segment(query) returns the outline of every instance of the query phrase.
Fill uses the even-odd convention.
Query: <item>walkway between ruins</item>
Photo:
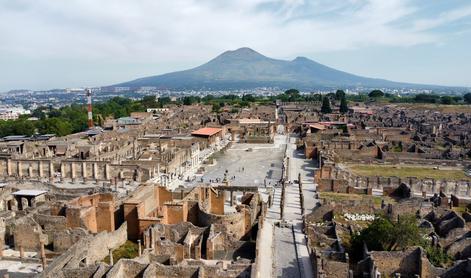
[[[313,187],[313,170],[312,161],[304,159],[304,155],[296,150],[295,138],[290,137],[287,149],[287,156],[289,157],[287,178],[293,183],[286,185],[284,208],[284,218],[287,223],[291,225],[292,240],[291,244],[294,246],[297,272],[293,271],[288,272],[282,271],[280,276],[277,270],[277,277],[286,277],[288,273],[290,277],[298,277],[302,278],[313,277],[313,272],[306,240],[302,228],[302,220],[303,218],[301,208],[299,186],[295,181],[298,180],[299,174],[304,185],[304,186],[309,188]]]

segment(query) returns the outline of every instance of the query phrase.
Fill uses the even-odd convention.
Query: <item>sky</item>
[[[191,68],[204,63],[227,50],[249,47],[269,57],[291,60],[298,56],[303,56],[332,67],[355,74],[404,82],[458,86],[471,86],[471,0],[250,0],[66,0],[0,0],[0,92],[15,89],[44,89],[110,85],[142,77]]]

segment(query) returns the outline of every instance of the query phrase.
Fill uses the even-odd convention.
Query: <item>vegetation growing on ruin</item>
[[[121,258],[130,259],[134,258],[138,256],[138,244],[128,240],[121,246],[113,251],[113,261],[116,262]],[[109,264],[110,262],[110,257],[108,256],[102,261]]]
[[[436,266],[447,266],[452,262],[452,258],[447,255],[443,248],[436,246],[432,246],[430,242],[424,238],[424,232],[418,226],[417,220],[415,215],[401,215],[398,220],[394,222],[387,218],[379,215],[368,227],[362,230],[357,234],[352,235],[350,243],[347,245],[350,253],[354,261],[358,261],[362,255],[363,246],[365,243],[369,251],[398,251],[403,250],[409,247],[418,246],[422,247],[431,263]]]
[[[349,169],[354,173],[358,175],[367,176],[399,177],[400,178],[415,177],[420,179],[431,178],[436,179],[459,180],[471,180],[471,178],[465,175],[465,171],[458,169],[434,169],[433,167],[413,166],[404,166],[382,165],[349,165]]]

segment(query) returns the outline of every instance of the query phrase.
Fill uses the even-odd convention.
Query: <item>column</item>
[[[70,166],[71,170],[71,178],[74,179],[76,178],[76,166],[74,162],[71,162],[71,168]]]
[[[86,162],[82,162],[82,174],[84,181],[87,177],[87,166]]]
[[[64,179],[66,176],[65,165],[62,161],[60,166],[61,170],[61,179]]]
[[[47,264],[46,259],[44,244],[44,242],[42,239],[40,242],[40,247],[41,259],[43,270],[45,269]]]
[[[40,178],[44,177],[43,165],[42,161],[38,161],[38,174]]]
[[[17,168],[18,176],[21,177],[23,176],[22,169],[22,163],[21,161],[17,161]]]
[[[33,176],[33,169],[31,164],[29,164],[28,169],[28,174],[31,179]]]
[[[142,254],[141,240],[139,239],[137,240],[138,246],[138,252],[139,258]]]
[[[54,177],[54,168],[52,160],[50,160],[49,163],[49,173],[50,177]]]
[[[93,163],[93,177],[96,181],[98,178],[98,172],[97,163]]]
[[[105,164],[105,170],[104,168],[105,172],[105,179],[108,180],[110,179],[110,167],[108,163]]]
[[[12,175],[12,171],[11,167],[12,167],[11,159],[7,159],[7,175],[10,176]]]

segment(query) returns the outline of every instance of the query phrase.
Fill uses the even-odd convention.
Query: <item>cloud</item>
[[[170,0],[166,1],[144,0],[69,0],[65,1],[47,0],[0,0],[0,60],[14,61],[14,57],[35,61],[60,60],[81,63],[136,63],[160,65],[162,69],[176,69],[175,65],[193,65],[206,60],[225,50],[246,46],[251,47],[267,55],[282,58],[332,51],[341,51],[373,46],[386,46],[401,47],[440,42],[441,35],[429,30],[470,15],[471,9],[457,9],[442,13],[437,19],[435,14],[417,21],[415,14],[421,7],[413,0],[315,0]]]

